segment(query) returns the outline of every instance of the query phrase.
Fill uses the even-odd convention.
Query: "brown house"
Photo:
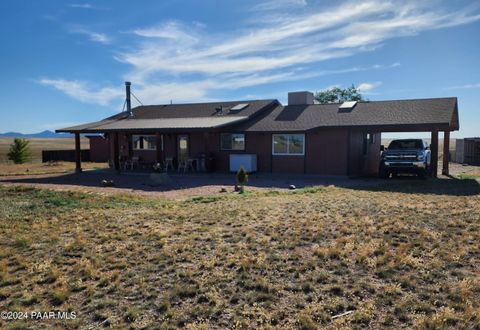
[[[312,92],[296,92],[288,94],[288,105],[282,105],[276,100],[254,100],[226,102],[140,106],[130,110],[130,84],[127,82],[127,111],[118,114],[100,121],[61,129],[56,131],[74,133],[76,137],[76,149],[79,150],[79,135],[86,133],[103,133],[105,140],[97,140],[108,144],[108,156],[112,167],[118,170],[160,164],[168,169],[201,170],[224,172],[236,170],[241,165],[252,171],[279,173],[294,173],[353,176],[376,174],[379,168],[381,132],[432,132],[432,164],[436,170],[438,159],[438,131],[444,131],[444,148],[449,148],[449,131],[459,130],[457,98],[354,102],[346,102],[342,104],[314,104]],[[448,174],[448,159],[444,158],[443,171]],[[78,153],[76,169],[81,170],[80,157]],[[91,139],[91,148],[96,149],[95,143]]]

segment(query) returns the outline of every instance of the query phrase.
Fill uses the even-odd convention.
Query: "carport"
[[[443,133],[443,145],[442,168],[442,175],[449,175],[449,163],[450,159],[449,155],[450,141],[450,132],[458,129],[458,119],[456,123],[448,124],[434,123],[426,125],[405,125],[383,126],[374,126],[364,127],[362,131],[372,133],[397,133],[416,132],[420,133],[429,132],[431,135],[431,141],[430,145],[431,153],[431,161],[432,177],[437,177],[438,170],[439,138],[439,134]]]
[[[430,147],[431,151],[431,175],[436,178],[438,172],[439,136],[443,131],[443,142],[442,175],[449,175],[449,165],[450,157],[449,153],[450,143],[450,132],[459,129],[458,105],[457,98],[437,98],[435,99],[407,100],[385,102],[382,107],[374,109],[373,104],[370,105],[369,114],[365,116],[370,118],[372,122],[383,122],[383,124],[363,125],[355,126],[353,130],[368,133],[407,133],[414,132],[423,133],[427,132],[430,133],[431,141]],[[380,102],[372,102],[379,104]]]

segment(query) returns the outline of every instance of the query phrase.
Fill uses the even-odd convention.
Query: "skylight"
[[[246,103],[241,103],[239,104],[238,104],[231,108],[230,110],[235,111],[239,111],[244,109],[250,104]]]
[[[356,106],[357,102],[358,101],[347,101],[343,103],[339,106],[339,109],[345,110],[349,109],[353,109]]]

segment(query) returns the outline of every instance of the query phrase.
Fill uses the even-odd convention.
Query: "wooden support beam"
[[[159,163],[163,163],[163,158],[162,141],[162,135],[160,132],[156,132],[156,162]]]
[[[128,151],[128,158],[130,159],[134,156],[133,151],[133,143],[132,136],[133,135],[130,134],[126,135]]]
[[[435,178],[437,177],[438,167],[438,132],[439,131],[435,130],[431,132],[431,176]]]
[[[210,146],[209,142],[211,135],[209,132],[204,132],[203,135],[204,151],[205,157],[203,161],[203,164],[199,167],[206,172],[210,172],[212,168],[213,164],[212,164],[209,159],[210,159],[209,153],[210,154],[209,146]]]
[[[81,154],[80,139],[80,135],[79,133],[75,133],[75,164],[76,162],[75,172],[79,173],[80,172],[82,171],[81,164]]]
[[[113,150],[113,155],[114,169],[118,171],[120,171],[120,163],[119,144],[119,134],[116,132],[114,132],[113,135],[113,145],[114,143]]]
[[[443,176],[444,175],[449,175],[449,170],[450,150],[450,131],[444,131],[443,151],[442,171]]]

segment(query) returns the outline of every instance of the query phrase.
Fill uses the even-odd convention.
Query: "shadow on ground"
[[[363,185],[353,186],[349,188],[356,189],[373,191],[396,192],[418,194],[432,194],[441,195],[464,196],[480,195],[480,185],[478,181],[473,179],[458,179],[450,177],[444,177],[433,179],[422,180],[414,177],[400,177],[393,179],[385,180],[371,179],[376,181],[376,184],[370,185]]]
[[[101,180],[113,180],[116,189],[126,191],[163,192],[172,190],[198,188],[210,186],[235,186],[235,178],[234,174],[188,174],[184,175],[174,174],[166,174],[130,173],[118,174],[111,171],[98,170],[86,172],[44,176],[18,177],[10,177],[0,178],[0,183],[44,185],[51,188],[72,186],[88,188],[101,188]],[[311,186],[328,185],[360,190],[394,192],[418,194],[429,194],[467,196],[480,194],[480,185],[478,181],[471,179],[458,179],[447,177],[436,179],[421,180],[414,177],[402,177],[386,180],[374,178],[361,178],[351,179],[344,177],[332,177],[301,175],[251,174],[248,186],[257,188],[276,189],[288,189],[291,184],[299,188]]]

